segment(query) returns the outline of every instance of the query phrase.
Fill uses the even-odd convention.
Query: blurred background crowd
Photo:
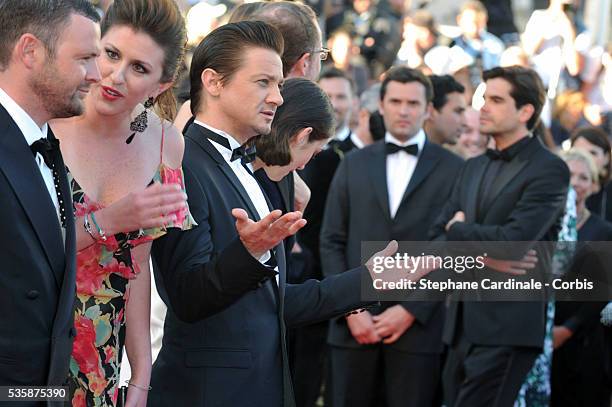
[[[451,75],[465,87],[466,104],[479,108],[480,71],[497,66],[521,65],[533,67],[541,75],[548,92],[548,104],[543,113],[544,137],[550,147],[569,145],[570,134],[579,127],[589,125],[601,127],[612,137],[612,76],[611,59],[612,45],[610,28],[612,0],[476,0],[464,2],[449,0],[306,0],[317,14],[323,34],[324,44],[331,51],[324,64],[346,72],[354,82],[353,113],[350,118],[356,126],[359,106],[358,97],[392,65],[405,65],[423,70],[426,74]],[[239,0],[179,0],[187,19],[189,44],[192,48],[211,30],[226,22],[232,9],[243,2]],[[177,95],[180,102],[188,99],[186,82],[178,81]],[[98,0],[98,6],[102,12],[112,0]]]

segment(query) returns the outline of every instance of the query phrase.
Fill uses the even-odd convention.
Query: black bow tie
[[[245,144],[237,148],[232,150],[232,155],[229,161],[234,161],[241,158],[241,164],[246,164],[250,163],[254,161],[256,157],[256,148],[254,144],[250,146]]]
[[[234,161],[238,159],[241,159],[242,164],[246,164],[250,163],[254,161],[256,157],[256,148],[254,143],[250,146],[248,142],[241,146],[232,150],[228,139],[216,133],[212,132],[208,132],[206,137],[215,142],[219,144],[232,151],[230,161]]]
[[[42,138],[31,144],[30,148],[33,154],[40,153],[46,165],[51,169],[53,168],[53,161],[54,155],[59,149],[59,141],[56,139],[50,140],[46,138]]]
[[[505,150],[501,151],[492,149],[487,149],[486,154],[491,160],[497,160],[510,161],[510,158],[508,154]]]
[[[386,143],[386,153],[387,155],[396,153],[399,151],[404,151],[409,154],[412,155],[417,156],[419,152],[419,149],[417,144],[413,144],[406,146],[403,147],[393,143]]]

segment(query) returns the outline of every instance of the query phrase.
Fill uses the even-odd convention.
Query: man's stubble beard
[[[63,79],[56,68],[53,64],[49,64],[38,74],[31,77],[29,81],[29,86],[33,93],[37,95],[43,106],[47,111],[51,118],[67,118],[81,115],[84,111],[84,105],[83,101],[78,94],[78,88],[72,89],[68,89],[62,80]]]

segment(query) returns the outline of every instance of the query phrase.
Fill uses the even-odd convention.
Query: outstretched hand
[[[294,234],[306,224],[306,220],[302,218],[302,213],[298,211],[294,212],[290,212],[283,215],[280,210],[275,210],[259,221],[255,222],[249,218],[247,213],[244,209],[236,208],[231,211],[236,220],[236,229],[243,244],[252,256],[258,259],[268,251],[274,248],[284,239]]]
[[[500,260],[488,257],[485,258],[484,263],[486,266],[496,271],[513,275],[525,275],[528,270],[535,268],[538,260],[535,250],[531,249],[527,253],[522,259],[517,261],[505,260]]]

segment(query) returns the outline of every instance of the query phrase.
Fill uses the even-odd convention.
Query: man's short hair
[[[274,27],[262,21],[242,21],[224,25],[214,30],[204,38],[196,48],[193,55],[190,72],[190,79],[191,89],[190,93],[191,105],[191,111],[195,115],[199,108],[202,98],[202,85],[201,74],[206,69],[212,69],[220,75],[223,82],[227,83],[238,70],[242,67],[243,57],[247,48],[262,48],[272,50],[280,56],[283,52],[283,38],[280,32]]]
[[[355,85],[353,79],[344,71],[334,67],[325,68],[321,73],[319,77],[319,82],[324,79],[332,79],[337,78],[346,80],[349,83],[351,92],[354,92]]]
[[[486,7],[480,1],[476,0],[469,0],[462,4],[459,13],[460,14],[468,10],[474,11],[477,15],[485,16],[483,17],[488,17],[488,13]]]
[[[485,82],[495,78],[500,78],[506,80],[511,86],[510,96],[514,99],[516,108],[518,109],[525,105],[530,104],[534,107],[534,112],[527,123],[527,129],[531,130],[535,128],[539,120],[546,99],[546,95],[542,81],[538,74],[532,69],[519,66],[512,66],[508,67],[497,67],[483,72],[483,78]]]
[[[260,20],[269,23],[278,29],[285,40],[285,47],[282,55],[283,69],[283,75],[287,76],[291,69],[302,56],[306,53],[312,53],[320,48],[320,35],[317,26],[317,18],[312,8],[306,5],[294,2],[286,1],[279,1],[277,2],[266,2],[264,6],[256,9],[250,17],[253,20]]]
[[[417,82],[422,84],[425,88],[426,103],[430,103],[433,98],[433,88],[431,82],[421,71],[403,66],[398,66],[390,68],[384,75],[384,78],[382,82],[380,93],[380,101],[384,99],[389,82],[393,81],[403,83]]]
[[[433,98],[432,103],[434,108],[438,111],[440,111],[448,101],[447,95],[451,93],[465,93],[465,87],[449,75],[430,75],[429,78],[433,87]]]
[[[43,43],[49,56],[54,58],[58,39],[69,23],[72,14],[79,14],[95,22],[99,22],[100,18],[92,4],[87,0],[0,0],[0,71],[4,71],[9,65],[14,47],[19,38],[26,33],[31,33]]]

